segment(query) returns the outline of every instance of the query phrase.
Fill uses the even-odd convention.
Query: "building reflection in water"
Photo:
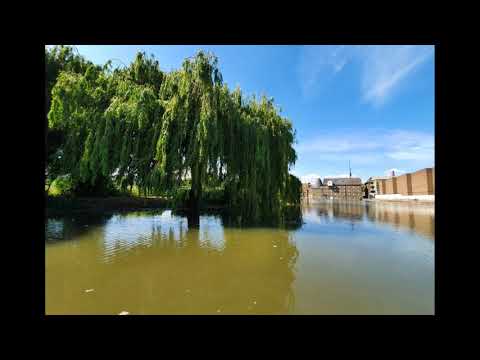
[[[302,208],[304,224],[300,230],[268,227],[232,227],[227,217],[210,214],[200,215],[198,224],[184,216],[167,211],[146,211],[84,218],[80,216],[50,219],[45,224],[47,238],[45,272],[46,310],[47,314],[117,314],[124,311],[134,314],[248,314],[323,313],[381,313],[391,311],[395,313],[429,313],[433,311],[434,243],[416,236],[402,236],[401,231],[413,232],[434,240],[434,206],[390,203],[325,201]],[[385,308],[379,308],[379,299],[383,299]]]
[[[383,202],[377,201],[341,201],[327,200],[304,206],[304,214],[308,222],[309,214],[312,221],[311,214],[315,213],[317,217],[326,222],[348,221],[353,231],[355,228],[355,224],[362,222],[374,222],[387,224],[391,225],[400,230],[409,230],[434,240],[435,233],[434,212],[434,204],[422,204]]]

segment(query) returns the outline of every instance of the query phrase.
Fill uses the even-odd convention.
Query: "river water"
[[[190,226],[187,218],[164,211],[144,211],[105,215],[83,215],[47,219],[45,223],[46,245],[45,250],[46,314],[271,314],[434,314],[434,205],[370,202],[338,202],[329,201],[303,206],[303,225],[293,229],[269,228],[236,228],[225,225],[222,216],[202,215],[197,227]]]

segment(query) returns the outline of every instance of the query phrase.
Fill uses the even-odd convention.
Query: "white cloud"
[[[345,173],[341,173],[343,174],[329,175],[325,176],[325,178],[347,178],[351,175]],[[355,174],[352,173],[352,177],[354,178],[355,177],[360,177],[359,175]]]
[[[381,153],[367,152],[357,151],[351,152],[337,153],[332,152],[318,153],[311,152],[310,155],[315,157],[315,160],[324,162],[335,163],[339,167],[346,169],[348,169],[348,164],[350,160],[352,166],[356,166],[374,164],[380,160],[385,156]]]
[[[396,168],[392,168],[387,170],[384,172],[384,175],[389,176],[394,172],[396,176],[397,175],[404,174],[405,172],[405,171],[400,170]]]
[[[300,179],[302,183],[309,183],[307,182],[313,183],[320,178],[322,178],[321,175],[313,173],[312,174],[308,174],[306,175],[300,176]]]
[[[340,135],[324,134],[326,135],[321,135],[314,140],[309,142],[301,143],[296,148],[300,153],[305,152],[311,152],[313,151],[323,153],[343,153],[356,150],[374,150],[379,146],[375,139],[373,138],[366,139],[365,137],[360,137],[355,134]]]
[[[397,130],[387,135],[386,140],[389,144],[386,154],[390,158],[398,160],[420,160],[425,161],[434,159],[434,138],[433,134]]]
[[[360,53],[363,60],[363,67],[361,84],[363,101],[364,100],[378,106],[384,103],[398,85],[421,64],[433,54],[433,46],[382,46],[369,46],[361,49]]]
[[[350,54],[349,47],[343,46],[335,46],[323,45],[321,46],[303,46],[301,51],[297,70],[299,75],[300,85],[304,96],[309,96],[321,80],[325,80],[342,71],[345,66],[350,60]]]
[[[423,63],[434,53],[434,46],[402,45],[388,45],[358,46],[304,46],[301,51],[298,64],[298,77],[304,97],[312,94],[314,90],[318,90],[318,85],[334,78],[337,73],[341,72],[348,63],[354,62],[360,65],[361,72],[358,78],[351,80],[359,83],[360,94],[363,101],[378,107],[384,104],[401,84]]]
[[[345,154],[351,153],[354,157],[365,156],[374,156],[380,152],[392,158],[399,159],[422,159],[431,157],[433,160],[434,150],[434,138],[433,134],[415,131],[397,130],[358,131],[352,132],[346,130],[329,133],[325,133],[311,140],[303,142],[299,142],[296,148],[297,152],[301,154],[310,153],[315,153],[319,156],[328,154],[332,159],[345,158]]]
[[[352,172],[363,179],[373,176],[383,175],[386,169],[393,170],[397,173],[404,173],[434,165],[434,135],[424,132],[401,130],[387,130],[353,131],[344,129],[333,132],[326,133],[306,141],[300,141],[296,148],[299,158],[296,164],[296,169],[302,169],[312,172],[318,172],[326,174],[334,174],[347,175],[350,161]],[[297,176],[302,177],[303,173],[299,172]]]
[[[318,174],[314,173],[313,173],[305,175],[299,177],[302,183],[309,183],[313,184],[319,179],[323,180],[322,181],[326,178],[336,178],[349,177],[349,174],[344,173],[342,174],[328,175],[322,176]],[[352,174],[352,177],[361,177],[355,174]]]

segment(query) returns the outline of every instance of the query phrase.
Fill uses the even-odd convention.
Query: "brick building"
[[[360,178],[325,178],[322,185],[315,187],[308,187],[309,199],[352,199],[361,200],[363,197],[363,186]]]
[[[387,180],[391,178],[391,176],[373,176],[375,177],[370,177],[364,185],[366,189],[366,197],[371,198],[373,197],[380,192],[380,180]]]
[[[393,176],[387,179],[377,179],[375,185],[377,190],[376,195],[383,195],[397,194],[402,195],[434,195],[435,189],[434,167],[432,168],[424,168],[413,173],[409,173],[398,176]]]

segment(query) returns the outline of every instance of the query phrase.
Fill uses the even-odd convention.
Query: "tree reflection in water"
[[[135,314],[254,314],[317,313],[377,313],[379,297],[383,299],[390,310],[410,313],[412,299],[419,299],[415,309],[420,313],[429,312],[433,305],[433,242],[392,231],[392,227],[408,232],[413,231],[434,239],[434,207],[371,203],[347,204],[329,202],[322,204],[312,204],[303,208],[304,224],[299,232],[286,227],[241,226],[226,214],[200,214],[198,221],[178,212],[166,211],[147,211],[82,218],[49,219],[46,225],[46,233],[75,241],[59,241],[46,243],[46,314],[117,314],[123,311]],[[298,229],[300,222],[292,228]]]
[[[112,218],[113,214],[97,214],[82,213],[73,215],[53,217],[46,218],[45,225],[45,239],[47,243],[52,243],[70,240],[85,234],[93,228],[102,228]]]
[[[234,228],[222,225],[229,219],[218,215],[200,215],[199,221],[166,211],[162,213],[138,212],[114,216],[107,220],[102,231],[95,233],[99,241],[85,241],[76,251],[77,263],[67,263],[64,274],[48,273],[47,291],[51,297],[64,300],[56,304],[57,308],[68,304],[69,309],[65,309],[65,313],[111,313],[112,309],[126,310],[132,313],[167,314],[280,314],[292,312],[295,304],[292,286],[295,279],[295,268],[298,252],[288,229],[254,227]],[[95,288],[96,303],[90,308],[85,299],[70,295],[78,292],[74,287],[82,283],[87,288]],[[67,283],[60,280],[67,272],[72,280]],[[62,287],[52,287],[56,283],[63,283]],[[82,277],[76,281],[74,276]]]
[[[226,224],[236,223],[230,216],[222,212],[216,216],[202,216],[198,222],[188,219],[188,227],[185,232],[181,232],[175,242],[182,249],[177,251],[177,264],[187,271],[177,272],[174,286],[178,287],[178,292],[182,288],[188,288],[190,296],[179,303],[177,308],[170,310],[182,312],[188,301],[193,301],[197,310],[202,313],[287,313],[293,311],[294,303],[294,294],[292,286],[295,279],[294,272],[298,251],[291,238],[290,232],[284,229],[277,229],[257,227],[230,227]],[[155,243],[162,242],[161,238],[154,241]],[[214,234],[213,230],[220,233]],[[201,230],[207,228],[206,232]]]

